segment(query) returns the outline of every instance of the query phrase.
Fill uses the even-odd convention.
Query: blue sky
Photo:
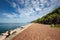
[[[60,0],[0,0],[0,23],[20,23],[29,22],[37,19],[40,18],[50,12],[56,8],[60,6]]]

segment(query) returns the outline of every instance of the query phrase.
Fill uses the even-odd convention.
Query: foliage
[[[60,28],[60,24],[54,24],[56,25],[52,24],[51,23],[51,27],[57,28],[55,27]]]
[[[32,22],[45,24],[60,24],[60,7],[59,7],[56,9],[50,13],[49,13],[41,18],[39,18],[36,20],[32,21]]]

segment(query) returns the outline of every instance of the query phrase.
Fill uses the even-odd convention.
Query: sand
[[[10,40],[60,40],[60,28],[51,28],[50,25],[47,25],[35,23],[33,24],[23,31],[13,38]]]
[[[19,28],[17,28],[11,31],[15,31],[17,32],[12,34],[8,37],[4,39],[6,40],[10,40],[16,36],[23,31],[33,24],[33,23],[29,24],[28,24],[24,26],[22,26]],[[22,27],[24,28],[21,28]]]

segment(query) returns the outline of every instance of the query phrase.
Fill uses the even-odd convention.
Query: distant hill
[[[49,13],[41,18],[39,18],[36,20],[32,21],[32,22],[45,24],[60,24],[60,7],[58,7],[58,8]]]

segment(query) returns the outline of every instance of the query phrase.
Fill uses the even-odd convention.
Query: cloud
[[[32,15],[30,16],[36,15],[34,14],[40,15],[38,14],[37,13],[38,12],[38,13],[42,13],[41,12],[42,11],[46,9],[47,7],[49,11],[49,7],[51,7],[53,3],[56,3],[58,1],[56,0],[7,0],[7,1],[11,6],[12,4],[12,6],[17,12],[18,14],[19,12],[19,17],[24,17],[22,16],[26,17]],[[23,9],[23,7],[24,7],[24,8]],[[38,11],[40,11],[40,12],[39,12]],[[14,15],[13,14],[13,16],[14,16]]]
[[[7,0],[7,1],[11,5],[15,7],[15,6],[19,6],[19,5],[21,6],[22,5],[24,4],[24,7],[32,7],[33,8],[37,7],[37,8],[39,7],[39,9],[41,9],[39,6],[41,5],[41,6],[44,6],[45,3],[48,6],[48,5],[51,5],[54,4],[60,1],[59,0]],[[41,4],[42,4],[42,5]]]
[[[18,16],[18,15],[14,13],[10,14],[12,13],[4,13],[2,14],[8,18],[17,18]]]
[[[51,11],[52,7],[53,9],[52,5],[54,5],[60,0],[7,0],[7,1],[10,5],[11,7],[15,9],[16,12],[17,10],[17,13],[11,12],[13,13],[6,13],[2,14],[9,18],[12,18],[16,20],[17,17],[18,19],[19,20],[26,20],[27,22],[27,20],[31,21],[43,16],[44,15],[50,11]],[[18,13],[19,13],[19,14],[18,15]]]
[[[12,3],[13,7],[14,8],[18,7],[17,6],[15,2]]]

